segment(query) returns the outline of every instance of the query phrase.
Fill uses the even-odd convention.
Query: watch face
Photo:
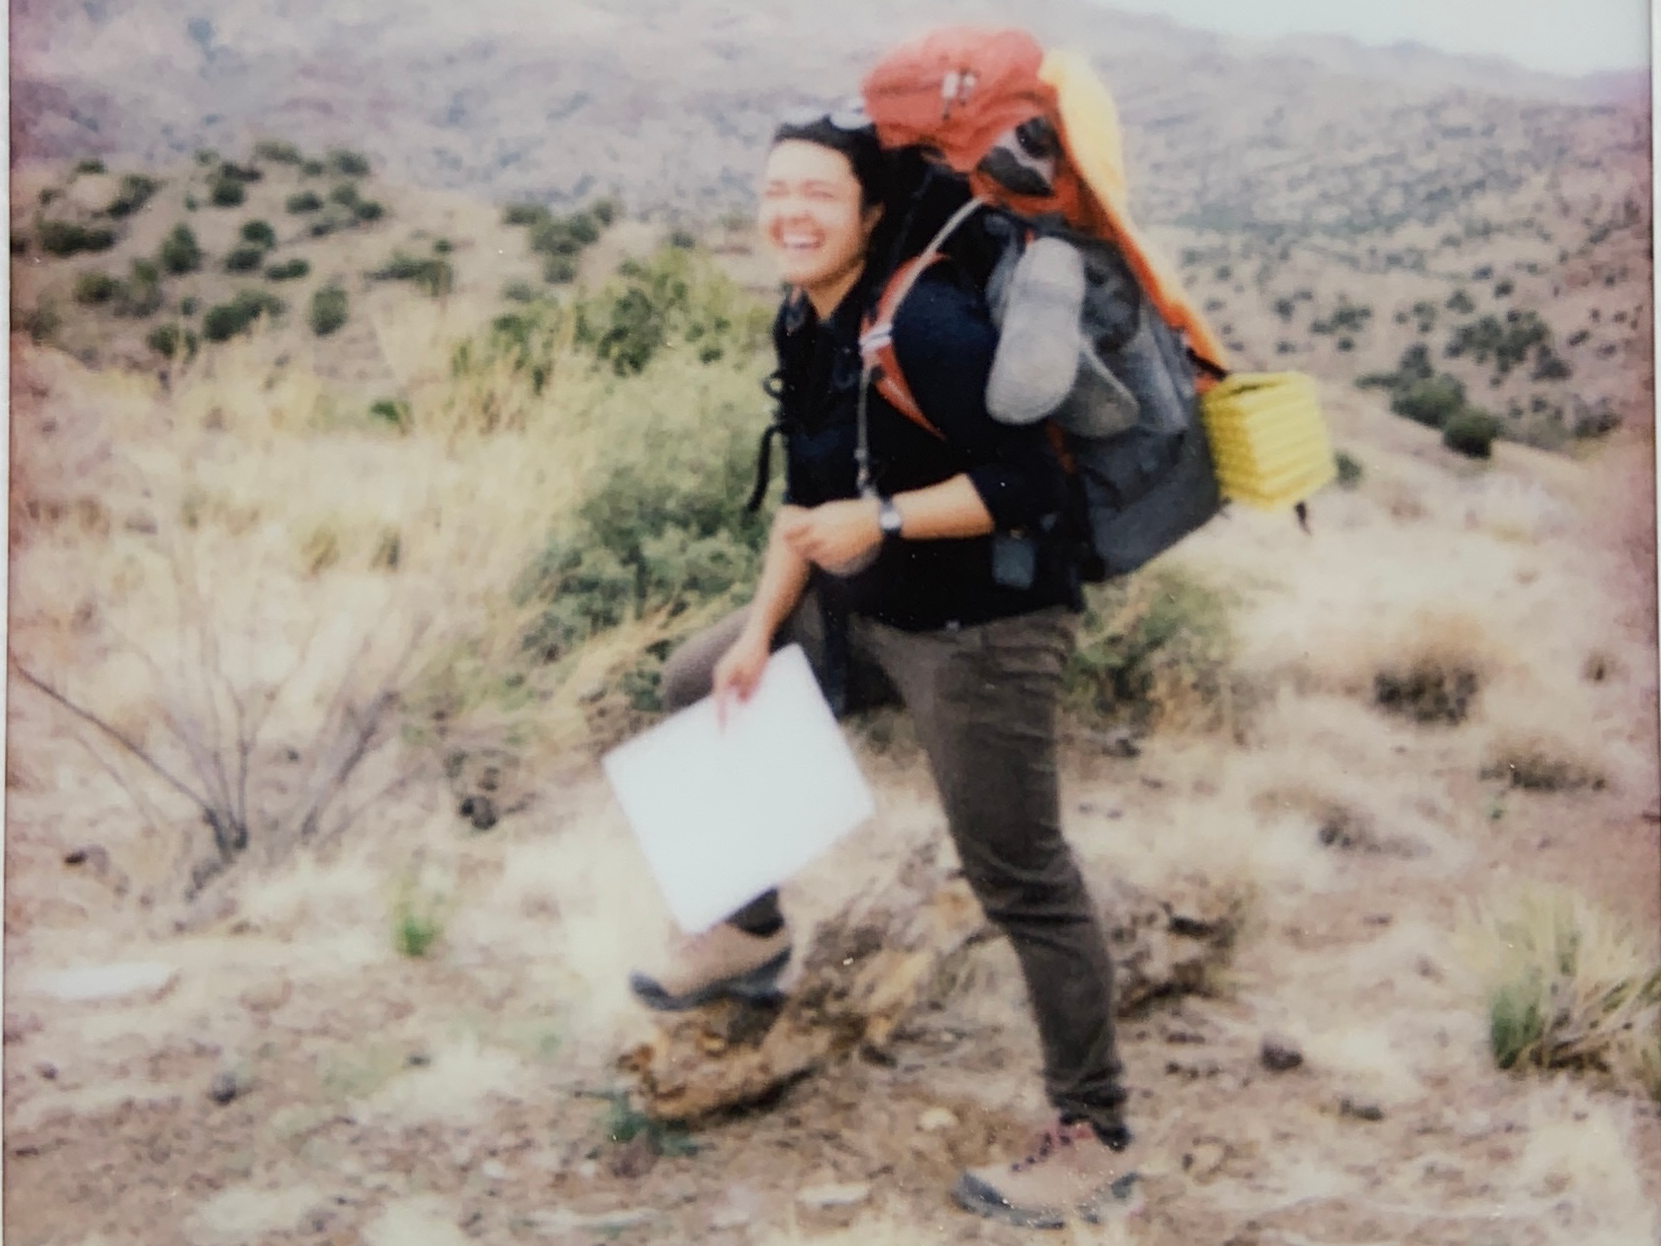
[[[884,499],[879,510],[879,525],[882,532],[888,535],[898,536],[903,526],[903,518],[896,505],[889,499]]]

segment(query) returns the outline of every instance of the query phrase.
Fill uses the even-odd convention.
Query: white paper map
[[[799,646],[790,645],[772,656],[759,686],[747,702],[730,704],[726,726],[719,725],[713,698],[696,703],[605,755],[602,765],[678,923],[687,934],[705,930],[764,891],[785,881],[874,813],[874,799]]]

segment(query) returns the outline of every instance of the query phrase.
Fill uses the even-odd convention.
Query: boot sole
[[[730,998],[754,1004],[771,1003],[785,998],[776,981],[789,961],[791,949],[787,948],[766,963],[743,974],[716,982],[679,996],[671,994],[652,978],[640,973],[630,974],[629,984],[632,991],[644,1004],[657,1011],[678,1012],[700,1007],[724,998]]]

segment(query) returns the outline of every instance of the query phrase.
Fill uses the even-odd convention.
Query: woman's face
[[[759,224],[765,244],[777,262],[785,280],[803,289],[822,315],[829,312],[857,279],[863,264],[867,243],[881,213],[880,206],[861,209],[861,189],[849,161],[842,153],[816,143],[788,139],[775,145],[769,154],[763,179]]]

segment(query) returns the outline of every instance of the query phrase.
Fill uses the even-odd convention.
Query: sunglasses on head
[[[820,106],[806,105],[787,110],[779,119],[779,124],[784,127],[795,128],[806,128],[825,123],[840,131],[854,133],[871,129],[873,124],[860,101],[856,99],[838,107],[828,110]]]

